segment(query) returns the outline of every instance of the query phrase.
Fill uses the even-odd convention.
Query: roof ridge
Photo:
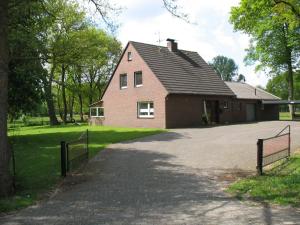
[[[158,47],[167,49],[165,48],[168,48],[166,46],[153,44],[141,42],[135,41],[127,41],[130,43],[135,43],[147,45]],[[199,54],[198,53],[197,51],[193,51],[184,49],[177,49],[177,51],[183,51],[188,52],[195,53]]]

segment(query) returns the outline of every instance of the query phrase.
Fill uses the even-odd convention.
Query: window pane
[[[136,72],[134,73],[135,77],[135,86],[140,85],[142,85],[142,72]]]
[[[98,107],[98,116],[104,116],[104,108],[100,107],[99,109]]]
[[[121,74],[120,77],[120,87],[122,88],[123,87],[127,87],[127,74]]]
[[[97,108],[92,108],[90,109],[91,111],[91,116],[97,116]]]
[[[132,59],[132,53],[130,52],[128,52],[128,61],[131,61]]]

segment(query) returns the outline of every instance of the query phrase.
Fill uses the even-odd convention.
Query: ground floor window
[[[102,107],[91,107],[90,110],[90,117],[104,117],[104,108]]]
[[[141,118],[153,118],[154,116],[154,106],[153,102],[139,102],[137,103],[137,107],[138,117]]]

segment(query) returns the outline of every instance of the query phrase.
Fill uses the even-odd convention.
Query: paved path
[[[241,173],[253,171],[255,167],[255,142],[258,137],[266,137],[276,133],[287,122],[264,122],[250,124],[225,126],[203,129],[181,129],[128,142],[112,145],[94,158],[88,165],[83,174],[76,177],[67,179],[68,184],[77,183],[72,185],[66,185],[63,190],[50,199],[37,205],[23,210],[15,214],[0,218],[0,224],[11,225],[26,224],[30,225],[41,224],[55,224],[59,225],[84,224],[209,224],[300,224],[300,210],[291,208],[271,207],[267,204],[241,202],[224,194],[223,189],[232,172],[237,171]],[[292,123],[293,141],[293,148],[300,147],[300,123]]]

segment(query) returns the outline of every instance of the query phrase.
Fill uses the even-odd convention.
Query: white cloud
[[[215,55],[224,55],[233,58],[239,66],[239,72],[245,75],[248,83],[255,85],[260,85],[265,86],[267,82],[267,77],[262,73],[255,73],[254,67],[244,67],[243,60],[245,53],[244,49],[248,47],[249,37],[243,34],[233,32],[232,25],[228,23],[229,14],[231,7],[238,5],[239,0],[212,0],[208,1],[200,0],[185,0],[177,1],[182,3],[183,10],[189,13],[191,20],[197,22],[197,25],[189,24],[177,18],[172,17],[163,7],[162,0],[123,0],[121,4],[127,8],[120,17],[119,19],[122,24],[117,35],[124,46],[130,40],[154,44],[158,44],[159,32],[162,45],[166,45],[165,38],[173,38],[177,40],[180,48],[198,52],[206,61],[210,61]]]

